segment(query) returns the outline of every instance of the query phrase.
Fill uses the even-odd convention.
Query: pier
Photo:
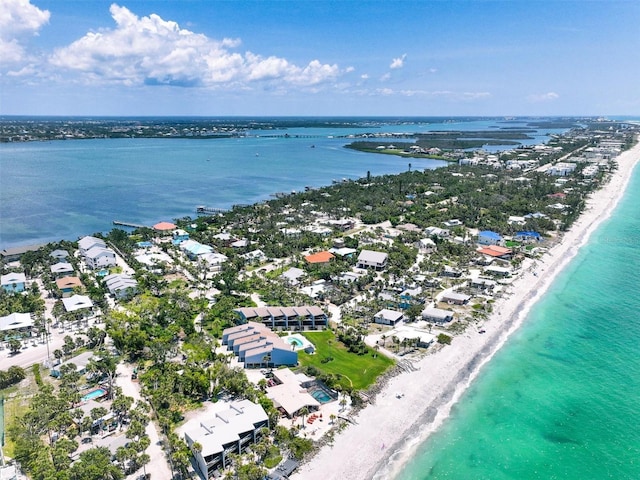
[[[141,229],[139,228],[152,228],[145,225],[137,224],[135,223],[116,220],[112,221],[113,225],[122,226]]]
[[[197,214],[206,215],[208,214],[213,215],[227,212],[229,210],[227,209],[213,207],[201,206],[197,206],[196,208],[196,212]]]

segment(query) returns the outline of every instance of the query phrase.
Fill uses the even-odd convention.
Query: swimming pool
[[[96,389],[91,391],[86,394],[82,397],[82,401],[84,402],[98,398],[99,398],[107,394],[107,390],[106,390],[102,388],[98,388]]]
[[[316,379],[309,383],[305,385],[309,394],[319,402],[323,404],[333,401],[337,399],[337,394],[328,387],[321,381]]]
[[[292,336],[290,336],[285,338],[285,341],[290,344],[298,348],[302,347],[303,346],[303,342],[299,340],[299,339]]]
[[[327,403],[333,400],[331,396],[328,395],[325,391],[321,390],[316,390],[311,393],[311,394],[318,402],[323,403]]]

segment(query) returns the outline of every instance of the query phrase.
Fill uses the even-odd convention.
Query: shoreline
[[[479,374],[481,370],[524,322],[529,312],[602,223],[609,218],[624,195],[634,169],[640,161],[640,140],[634,146],[617,157],[618,168],[612,175],[608,183],[591,195],[582,214],[563,236],[560,243],[554,246],[540,259],[524,261],[521,274],[508,286],[508,296],[497,299],[492,313],[482,326],[487,332],[481,336],[471,327],[462,335],[454,337],[452,344],[416,362],[417,371],[405,373],[392,378],[375,398],[375,402],[362,409],[355,418],[357,423],[336,434],[332,445],[325,446],[308,462],[300,467],[291,479],[322,480],[329,478],[342,478],[346,480],[394,479],[415,453],[417,447],[439,428],[449,415],[452,408]],[[397,398],[394,392],[404,392],[403,398]]]

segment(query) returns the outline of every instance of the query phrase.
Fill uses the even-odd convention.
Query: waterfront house
[[[55,249],[57,250],[53,250],[50,254],[50,258],[51,257],[59,261],[62,261],[69,257],[69,253],[65,250],[59,249]]]
[[[518,231],[514,236],[514,240],[525,243],[529,243],[540,242],[542,239],[540,233],[533,231]]]
[[[29,245],[27,246],[23,246],[7,248],[0,251],[0,256],[5,263],[7,263],[19,260],[21,256],[25,253],[30,252],[34,252],[38,250],[45,245]]]
[[[471,279],[470,283],[471,287],[479,291],[487,292],[492,290],[496,287],[497,283],[495,280],[488,279],[484,278],[476,277]]]
[[[511,249],[505,247],[494,245],[490,245],[485,247],[478,250],[478,253],[491,257],[503,259],[510,259],[513,253]]]
[[[93,302],[88,296],[76,294],[68,298],[63,298],[62,301],[66,312],[74,312],[80,310],[89,309],[93,309]]]
[[[16,293],[23,292],[26,286],[26,275],[23,273],[14,273],[12,272],[7,274],[0,277],[0,286],[7,292],[12,292]]]
[[[322,251],[312,254],[308,255],[304,257],[308,264],[324,264],[328,263],[336,257],[329,251]]]
[[[163,222],[156,223],[152,228],[157,232],[163,234],[165,234],[172,231],[176,229],[177,227],[176,225],[170,222],[162,221]]]
[[[385,325],[394,326],[403,320],[404,320],[404,314],[398,311],[387,309],[382,309],[374,315],[373,319],[375,323]]]
[[[438,323],[441,324],[451,322],[454,318],[454,314],[452,311],[436,308],[432,308],[430,307],[423,310],[422,315],[422,319],[428,322]]]
[[[504,246],[504,240],[502,236],[495,232],[486,230],[484,231],[479,231],[478,236],[477,243],[481,245],[495,245]]]
[[[97,270],[117,265],[115,252],[109,248],[95,246],[85,252],[84,256],[85,262],[88,268],[93,270]]]
[[[66,262],[58,262],[50,267],[51,272],[55,278],[60,278],[68,275],[74,272],[74,268],[70,263]]]
[[[485,268],[484,272],[488,275],[495,277],[501,277],[505,278],[510,276],[512,271],[510,268],[495,266],[489,266]]]
[[[85,257],[87,252],[91,249],[95,247],[108,248],[104,240],[94,237],[90,236],[86,236],[78,241],[79,254],[83,257]]]
[[[138,289],[138,283],[131,275],[125,274],[112,274],[104,277],[103,281],[110,294],[119,299],[125,299],[130,298],[136,294]]]
[[[0,333],[7,334],[12,336],[18,334],[22,336],[31,336],[31,332],[34,325],[32,315],[29,313],[12,313],[12,314],[0,317]]]
[[[259,440],[262,429],[269,426],[269,418],[262,406],[245,399],[227,404],[220,402],[214,406],[216,412],[202,415],[189,421],[181,428],[185,441],[190,449],[201,473],[207,478],[214,478],[216,470],[226,468],[230,461],[229,456],[233,454],[241,454],[252,444]],[[197,443],[199,448],[193,447]]]
[[[298,414],[302,408],[307,408],[309,412],[318,410],[320,403],[309,392],[305,386],[313,383],[314,379],[307,376],[302,373],[297,374],[293,372],[288,368],[281,368],[273,371],[274,380],[279,383],[268,388],[266,394],[274,403],[274,405],[278,410],[289,418],[292,418]]]
[[[377,271],[385,268],[387,264],[388,254],[383,252],[374,251],[368,250],[362,250],[359,255],[357,261],[357,268],[372,268]]]
[[[468,303],[471,298],[472,297],[468,295],[455,292],[444,292],[442,295],[441,300],[450,304],[460,305],[464,305]]]
[[[57,279],[55,283],[63,298],[66,298],[72,296],[74,292],[74,289],[82,289],[84,286],[81,281],[79,277],[73,276],[70,276]]]

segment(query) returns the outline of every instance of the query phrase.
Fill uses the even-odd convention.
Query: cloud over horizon
[[[241,44],[240,39],[228,39],[216,40],[180,27],[176,22],[165,20],[156,14],[140,17],[131,12],[128,8],[112,4],[109,11],[117,27],[88,33],[68,46],[56,49],[49,59],[50,65],[58,69],[76,72],[83,83],[98,84],[116,83],[128,86],[143,85],[166,85],[186,87],[239,87],[250,88],[252,83],[275,81],[280,82],[280,86],[315,87],[334,80],[343,73],[336,64],[324,64],[315,58],[306,65],[299,66],[283,58],[275,56],[264,56],[250,52],[240,53],[235,51]]]

